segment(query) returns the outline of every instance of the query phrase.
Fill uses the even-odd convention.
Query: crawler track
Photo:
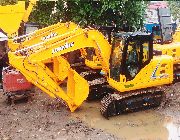
[[[118,114],[133,112],[144,109],[148,109],[154,107],[159,106],[161,103],[163,95],[163,91],[161,89],[157,88],[151,88],[147,89],[137,90],[134,91],[122,93],[115,93],[106,95],[101,101],[102,106],[101,110],[101,114],[106,118],[113,116],[120,115]]]

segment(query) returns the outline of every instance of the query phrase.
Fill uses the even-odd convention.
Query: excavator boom
[[[28,34],[13,38],[14,39],[9,39],[9,40],[8,44],[10,49],[13,51],[16,51],[14,50],[25,48],[25,47],[40,43],[41,42],[45,41],[49,39],[73,30],[77,29],[78,27],[79,26],[72,22],[67,22],[65,23],[58,23],[44,28],[40,29]]]
[[[80,30],[80,27],[76,24],[72,22],[69,22],[65,23],[59,23],[40,29],[35,31],[29,34],[13,38],[14,39],[9,39],[8,44],[9,48],[13,51],[14,51],[28,47],[33,45],[42,43],[52,38],[58,38],[58,41],[60,41],[60,39],[64,39],[63,37],[64,35],[67,36],[65,37],[75,35],[73,34],[78,32],[76,31],[79,27]],[[93,69],[102,69],[102,65],[101,65],[100,61],[97,56],[99,54],[96,49],[96,55],[95,53],[89,57],[86,55],[89,55],[86,49],[82,48],[80,49],[81,55],[84,59],[85,57],[85,64]],[[110,54],[109,44],[107,46],[102,49],[104,49],[103,52],[108,52],[108,50]],[[108,47],[107,51],[104,50]],[[96,40],[95,38],[94,40]],[[90,58],[91,56],[91,60]]]

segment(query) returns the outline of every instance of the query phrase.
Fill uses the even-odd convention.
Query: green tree
[[[46,0],[39,0],[35,6],[34,5],[34,9],[29,18],[29,21],[38,23],[43,26],[47,26],[53,24],[57,22],[56,18],[53,16],[52,12],[55,6],[55,2],[50,1]]]
[[[0,0],[0,5],[4,5],[13,4],[17,3],[17,0]]]
[[[113,0],[103,0],[103,19],[106,19],[106,23],[107,25],[109,21],[113,20],[119,26],[123,24],[123,22],[128,22],[126,23],[130,26],[134,26],[138,28],[142,26],[143,24],[143,20],[145,8],[146,5],[142,2],[144,1],[139,1],[123,0],[119,1]]]
[[[174,19],[175,20],[180,19],[180,1],[168,1],[170,9],[171,9],[171,13]]]
[[[89,0],[63,0],[65,1],[66,5],[63,9],[61,6],[61,10],[58,11],[59,15],[64,15],[65,18],[62,18],[62,20],[71,21],[73,21],[77,23],[81,23],[83,25],[99,24],[100,25],[111,25],[112,21],[117,25],[121,26],[125,20],[129,26],[133,26],[137,28],[139,28],[143,26],[144,10],[145,12],[146,5],[147,4],[142,1],[121,0],[120,1],[114,0],[103,0],[99,1]],[[58,3],[62,3],[63,2],[59,0]],[[64,14],[59,14],[62,13]]]
[[[49,25],[54,23],[58,21],[64,21],[62,22],[71,21],[78,23],[80,23],[80,25],[85,26],[94,24],[101,25],[110,25],[113,23],[119,26],[120,26],[125,22],[130,26],[137,28],[143,27],[144,13],[146,6],[146,2],[141,1],[121,0],[117,1],[117,0],[67,0],[58,0],[54,5],[50,2],[41,0],[35,8],[35,10],[31,15],[31,16],[30,20],[45,25]],[[56,13],[52,14],[52,10],[55,5]]]

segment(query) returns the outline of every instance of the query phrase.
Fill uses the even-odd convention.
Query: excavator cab
[[[135,32],[136,33],[117,34],[115,35],[112,47],[112,50],[109,63],[110,63],[109,72],[108,84],[115,90],[102,98],[101,102],[102,106],[101,111],[102,115],[106,118],[124,113],[136,111],[143,109],[148,109],[160,105],[164,92],[159,86],[167,84],[172,83],[173,79],[172,64],[172,57],[168,56],[153,56],[153,40],[151,34]]]
[[[153,56],[153,48],[152,35],[145,33],[117,33],[119,34],[115,34],[112,46],[112,51],[110,59],[110,78],[118,82],[120,82],[120,75],[125,75],[126,79],[126,81],[132,80],[138,73],[141,69],[149,63]]]

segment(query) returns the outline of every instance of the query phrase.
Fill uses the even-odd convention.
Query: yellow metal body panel
[[[158,44],[154,44],[154,48],[155,50],[159,50],[162,51],[163,56],[164,55],[168,55],[172,56],[174,61],[172,62],[175,64],[180,63],[180,27],[178,27],[174,35],[173,36],[173,42],[168,44],[162,44],[164,45]]]
[[[148,65],[147,65],[142,69],[140,71],[135,77],[134,79],[130,81],[126,81],[126,77],[124,75],[120,75],[120,82],[114,80],[110,78],[108,78],[108,83],[114,88],[121,92],[129,91],[134,90],[146,88],[150,87],[154,87],[172,83],[173,79],[173,70],[172,72],[173,66],[173,61],[172,57],[168,56],[165,56],[161,55],[163,56],[154,57]]]
[[[1,18],[0,27],[1,29],[8,34],[9,37],[12,37],[17,36],[17,32],[20,26],[20,24],[22,21],[27,22],[29,16],[32,10],[33,5],[35,4],[36,0],[31,0],[29,4],[29,6],[27,10],[25,8],[25,1],[18,1],[18,3],[14,5],[12,5],[0,6],[0,20]]]
[[[169,44],[162,44],[164,45],[158,44],[154,44],[154,48],[157,50],[161,50],[163,55],[168,55],[173,57],[173,63],[175,64],[180,63],[180,42],[173,42]]]
[[[0,28],[4,30],[4,32],[8,33],[8,35],[10,35],[16,32],[19,28],[21,22],[25,13],[25,2],[21,1],[20,0],[17,4],[13,5],[0,6],[0,17],[1,21],[0,24]]]
[[[97,56],[96,55],[93,59],[93,61],[89,61],[88,59],[85,59],[85,65],[93,69],[102,69],[102,65],[101,65],[100,61],[99,61]]]
[[[176,31],[174,35],[173,36],[173,41],[176,42],[180,42],[180,26],[179,26]]]

